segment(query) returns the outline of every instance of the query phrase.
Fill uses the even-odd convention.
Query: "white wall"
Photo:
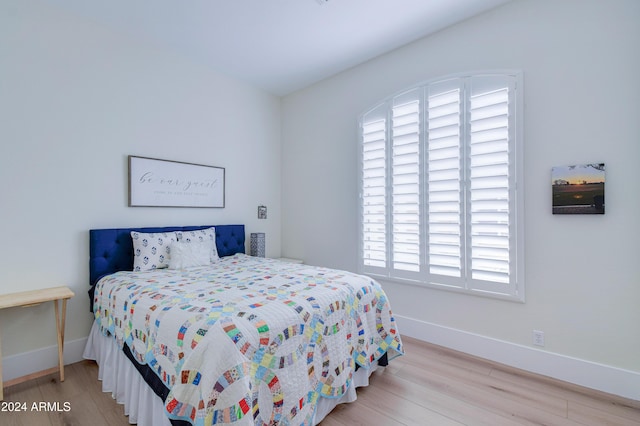
[[[638,100],[640,91],[640,3],[636,0],[523,0],[514,2],[409,45],[284,98],[283,105],[283,255],[303,258],[307,262],[357,271],[357,193],[357,116],[377,101],[421,81],[452,73],[488,69],[512,68],[524,71],[525,224],[526,303],[521,304],[394,283],[383,283],[396,314],[411,334],[499,359],[502,348],[531,348],[532,329],[545,331],[547,359],[572,359],[631,372],[632,377],[640,378],[640,275],[638,264],[640,193],[637,189],[640,127]],[[606,163],[606,214],[602,216],[552,216],[550,174],[552,166],[598,162]],[[487,343],[485,348],[474,348],[478,341]],[[635,395],[640,400],[640,388],[635,383]],[[490,342],[501,342],[494,351]],[[468,338],[469,343],[454,342]]]
[[[0,2],[0,236],[0,293],[67,285],[77,294],[68,305],[66,336],[68,343],[86,337],[92,320],[88,308],[88,232],[90,228],[244,223],[248,232],[263,231],[267,233],[267,255],[280,256],[281,154],[281,99],[193,64],[179,55],[103,27],[36,0],[7,0]],[[226,207],[222,209],[166,208],[127,208],[127,158],[130,154],[219,166],[226,168]],[[0,311],[3,355],[7,357],[56,345],[53,304],[29,308],[13,308]],[[268,220],[257,220],[257,206],[264,203],[269,208]],[[14,375],[5,368],[5,377]]]

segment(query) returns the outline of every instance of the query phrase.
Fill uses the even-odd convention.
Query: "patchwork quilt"
[[[121,349],[126,345],[137,362],[153,371],[169,391],[165,401],[166,414],[172,419],[196,425],[224,424],[251,425],[311,425],[318,397],[340,398],[350,386],[356,364],[366,369],[386,352],[390,359],[402,353],[402,343],[386,296],[380,285],[370,278],[347,272],[237,254],[220,260],[213,265],[179,270],[157,270],[142,272],[118,272],[101,279],[96,286],[94,304],[95,319],[103,334],[113,336]]]

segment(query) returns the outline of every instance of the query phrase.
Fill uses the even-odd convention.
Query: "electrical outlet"
[[[532,338],[533,345],[545,347],[544,336],[544,332],[542,331],[537,330],[533,330],[533,340]]]

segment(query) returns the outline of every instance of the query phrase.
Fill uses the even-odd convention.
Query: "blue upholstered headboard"
[[[212,226],[186,226],[184,227],[163,227],[100,229],[90,230],[90,284],[92,288],[101,277],[115,272],[133,269],[133,245],[130,231],[149,232],[161,232],[198,230],[208,228]],[[217,225],[216,230],[216,243],[218,252],[221,257],[233,255],[237,253],[245,253],[245,234],[244,225]]]

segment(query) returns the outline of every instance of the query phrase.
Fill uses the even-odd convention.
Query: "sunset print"
[[[604,163],[594,163],[590,164],[552,167],[552,210],[553,214],[604,214],[605,210],[604,185],[605,185],[605,167]]]

